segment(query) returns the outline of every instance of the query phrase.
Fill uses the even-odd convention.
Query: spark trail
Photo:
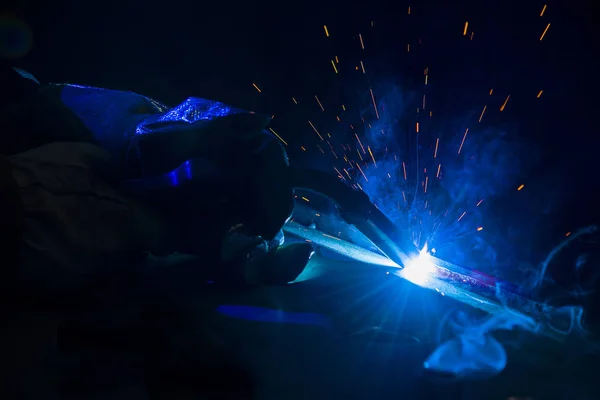
[[[448,124],[447,120],[435,116],[444,114],[444,109],[436,109],[438,92],[435,73],[445,66],[431,65],[422,55],[423,39],[417,34],[404,38],[406,45],[405,59],[421,67],[421,76],[414,80],[417,84],[404,85],[393,77],[376,75],[377,61],[369,51],[379,25],[370,20],[368,26],[357,28],[353,40],[354,51],[339,57],[335,53],[323,60],[323,74],[329,74],[341,87],[357,89],[339,92],[365,93],[354,97],[340,99],[338,104],[331,103],[332,96],[312,95],[320,115],[313,114],[306,116],[313,134],[284,141],[321,160],[319,164],[330,164],[330,171],[355,189],[366,192],[376,207],[394,222],[410,230],[413,241],[420,248],[428,244],[437,256],[468,267],[487,268],[486,273],[494,273],[498,252],[486,239],[486,234],[494,234],[494,229],[486,229],[486,204],[499,195],[523,196],[528,187],[521,180],[527,165],[522,161],[534,157],[525,153],[523,144],[513,140],[511,133],[490,124],[500,120],[525,96],[532,101],[543,101],[544,88],[532,87],[511,94],[507,88],[487,86],[472,94],[472,100],[459,123]],[[477,373],[468,369],[469,359],[480,353],[489,360],[479,360],[482,370],[498,373],[504,366],[504,352],[499,344],[484,339],[491,332],[508,326],[534,330],[530,321],[516,323],[509,313],[483,324],[474,325],[459,334],[455,342],[440,346],[427,362],[428,368],[447,370],[460,376]],[[476,31],[485,29],[472,22],[466,21],[455,29],[456,40],[472,45],[477,43]],[[551,41],[551,23],[545,20],[547,6],[537,15],[531,14],[531,19],[542,18],[544,26],[537,43]],[[341,40],[336,31],[325,24],[323,39],[330,44]],[[412,25],[415,10],[409,6],[401,24]],[[468,350],[468,354],[458,354],[457,344]],[[293,96],[293,107],[298,107],[300,96]],[[326,142],[331,151],[324,151],[322,141]],[[259,96],[266,94],[254,84]]]

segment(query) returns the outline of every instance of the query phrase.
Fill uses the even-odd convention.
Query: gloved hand
[[[221,251],[224,268],[223,272],[225,281],[242,283],[246,285],[285,284],[293,281],[302,273],[314,251],[311,243],[295,243],[283,246],[284,237],[282,231],[272,240],[266,241],[261,237],[251,236],[244,225],[239,224],[231,228],[222,242]]]
[[[245,226],[241,224],[239,224],[230,228],[223,239],[221,246],[221,258],[223,265],[223,272],[225,280],[229,281],[248,282],[249,278],[247,274],[249,270],[249,265],[255,262],[259,262],[265,258],[269,250],[268,244],[262,237],[249,234]]]

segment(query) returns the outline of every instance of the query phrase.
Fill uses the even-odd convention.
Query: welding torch
[[[381,212],[370,200],[366,193],[352,188],[333,175],[317,170],[291,167],[291,174],[293,188],[315,192],[326,197],[335,203],[343,220],[355,227],[364,235],[386,256],[396,263],[400,267],[404,267],[408,261],[418,255],[418,250],[408,236],[407,232],[400,229]]]

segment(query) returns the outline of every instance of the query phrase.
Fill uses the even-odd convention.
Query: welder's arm
[[[405,264],[407,260],[417,253],[416,248],[405,232],[397,227],[382,213],[376,208],[364,192],[354,190],[332,175],[320,171],[297,168],[291,168],[292,183],[293,187],[317,192],[329,198],[336,203],[343,219],[357,228],[386,255],[401,266]]]
[[[269,120],[261,115],[247,113],[231,115],[210,120],[201,120],[192,124],[185,123],[171,124],[168,129],[153,125],[147,126],[146,129],[155,129],[155,132],[134,136],[130,150],[130,163],[140,163],[145,176],[161,174],[171,171],[189,159],[226,160],[229,164],[243,158],[253,147],[255,138],[261,136]]]

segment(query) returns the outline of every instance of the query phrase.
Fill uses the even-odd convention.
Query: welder
[[[20,237],[20,246],[9,245],[22,266],[16,270],[17,279],[39,289],[55,288],[61,290],[79,286],[115,272],[109,268],[143,250],[159,256],[181,253],[199,255],[204,265],[197,268],[213,269],[216,278],[251,284],[279,284],[293,281],[303,270],[314,250],[309,243],[283,244],[282,226],[293,212],[295,187],[317,191],[336,200],[346,220],[366,230],[375,241],[386,237],[370,221],[389,222],[372,205],[364,193],[355,191],[328,174],[292,167],[280,141],[266,129],[270,118],[210,100],[190,98],[173,108],[136,93],[65,84],[40,84],[30,73],[7,66],[2,73],[3,79],[15,94],[6,96],[0,116],[0,152],[3,158],[3,201],[14,203],[4,208],[13,220],[9,233],[13,242]],[[380,243],[383,250],[389,252],[384,239]]]

